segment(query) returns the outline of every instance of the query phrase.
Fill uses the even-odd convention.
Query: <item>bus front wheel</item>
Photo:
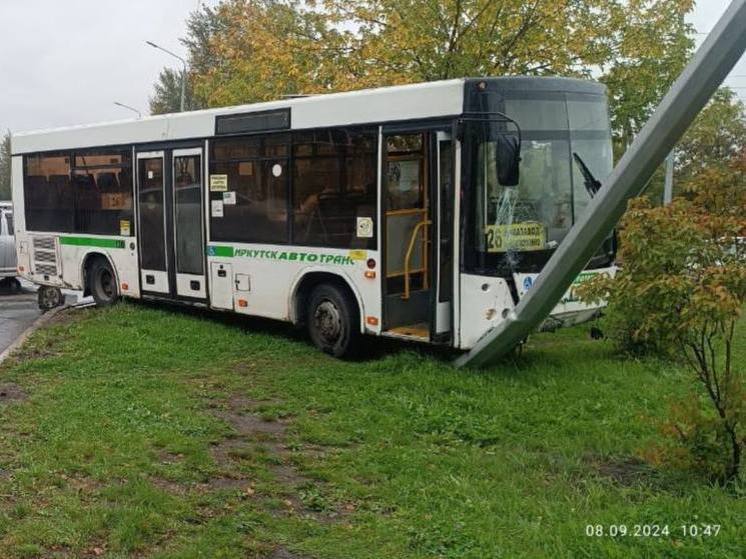
[[[103,258],[97,258],[91,265],[89,278],[89,286],[91,294],[97,306],[103,307],[112,305],[118,300],[119,296],[115,275],[108,261]]]
[[[327,284],[321,284],[314,289],[309,299],[307,322],[310,338],[319,349],[335,357],[351,356],[354,352],[359,338],[357,312],[355,303],[345,291],[335,285]]]

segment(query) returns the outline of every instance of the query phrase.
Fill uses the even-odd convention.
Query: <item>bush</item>
[[[664,426],[664,431],[675,444],[664,445],[654,452],[660,461],[695,468],[724,483],[738,477],[744,445],[744,419],[746,404],[742,363],[733,363],[733,341],[735,326],[746,298],[746,261],[741,237],[746,229],[746,206],[733,208],[733,193],[713,195],[711,189],[703,188],[692,200],[677,199],[669,206],[653,208],[647,199],[632,200],[623,222],[620,255],[625,264],[615,278],[598,278],[584,285],[579,294],[586,300],[608,299],[609,334],[620,347],[628,351],[653,350],[684,362],[697,378],[700,393],[674,405],[670,419]],[[743,182],[736,182],[735,201],[741,194]]]

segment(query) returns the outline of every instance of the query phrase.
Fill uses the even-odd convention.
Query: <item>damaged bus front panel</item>
[[[516,77],[466,81],[465,85],[464,118],[461,124],[463,143],[462,163],[461,284],[461,324],[460,347],[469,348],[488,330],[496,326],[529,290],[538,274],[578,219],[613,168],[612,146],[605,87],[601,84],[573,79]],[[545,323],[545,327],[574,324],[592,317],[599,308],[581,303],[571,287]],[[500,152],[500,135],[516,135],[520,140],[519,180],[513,185],[504,179],[500,167],[505,164]],[[614,274],[615,239],[611,235],[603,243],[575,283],[586,281],[597,273]]]

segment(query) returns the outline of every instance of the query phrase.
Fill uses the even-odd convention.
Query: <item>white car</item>
[[[8,202],[0,202],[0,281],[4,283],[11,280],[8,278],[15,278],[17,274],[16,263],[16,255],[14,238],[12,205]]]

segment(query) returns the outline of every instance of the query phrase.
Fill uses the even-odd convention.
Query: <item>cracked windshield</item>
[[[522,141],[519,185],[512,187],[499,184],[496,165],[496,141],[480,141],[476,149],[475,166],[476,187],[479,193],[477,203],[483,219],[479,225],[483,230],[481,251],[498,256],[497,267],[507,271],[519,271],[525,262],[545,261],[566,235],[573,224],[583,213],[599,186],[598,181],[604,181],[613,167],[611,141],[606,103],[601,96],[581,94],[558,94],[550,99],[507,98],[504,102],[504,112],[521,126]]]

